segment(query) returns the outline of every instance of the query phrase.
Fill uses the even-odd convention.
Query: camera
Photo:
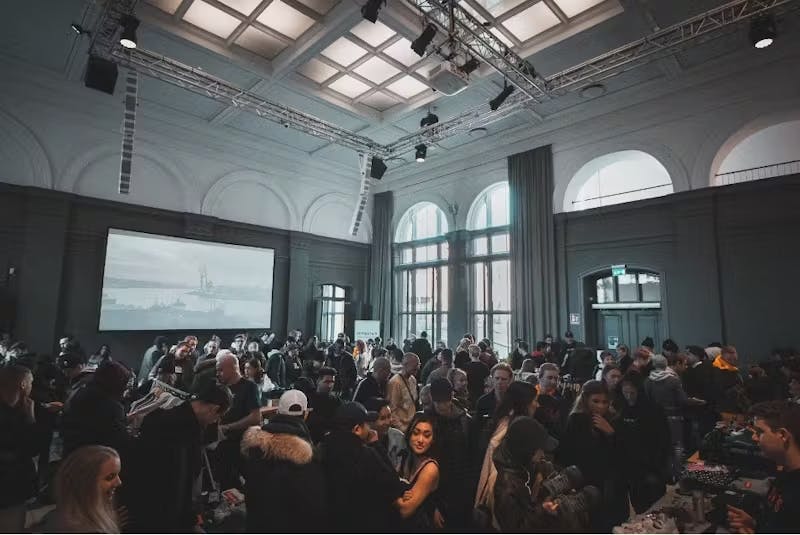
[[[557,503],[559,515],[568,522],[576,522],[580,515],[589,513],[600,505],[602,500],[602,494],[597,487],[585,484],[584,478],[578,466],[570,466],[560,471],[553,471],[543,480],[539,497],[543,500],[549,499]]]
[[[720,526],[727,526],[727,506],[729,505],[744,511],[752,517],[757,518],[762,512],[766,504],[764,498],[755,494],[730,490],[726,490],[713,497],[711,501],[712,505],[712,509],[706,514],[706,518],[710,523]]]

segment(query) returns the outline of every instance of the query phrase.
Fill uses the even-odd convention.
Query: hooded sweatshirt
[[[661,370],[657,369],[651,371],[647,379],[644,384],[645,392],[651,401],[662,408],[667,416],[680,416],[682,408],[688,403],[688,399],[682,385],[681,381],[676,372],[670,368]]]

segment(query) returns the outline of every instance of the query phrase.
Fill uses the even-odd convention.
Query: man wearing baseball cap
[[[367,411],[360,402],[348,402],[336,409],[333,421],[334,428],[324,439],[322,452],[323,466],[327,482],[331,523],[327,527],[326,532],[339,532],[356,533],[360,532],[385,533],[394,530],[399,517],[393,506],[394,502],[403,495],[404,487],[397,475],[366,442],[372,437],[370,423],[377,419],[377,413]]]
[[[308,413],[308,401],[306,395],[298,390],[287,390],[279,398],[277,414],[271,417],[268,423],[260,427],[254,426],[245,431],[241,444],[241,450],[246,462],[244,473],[246,477],[247,533],[309,533],[326,531],[328,514],[326,485],[321,465],[314,452],[305,419]]]

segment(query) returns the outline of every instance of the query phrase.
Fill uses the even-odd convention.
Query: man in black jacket
[[[451,532],[463,530],[467,527],[470,517],[479,465],[471,462],[473,457],[471,434],[471,420],[468,414],[453,403],[453,387],[447,378],[440,378],[433,381],[430,386],[433,408],[429,413],[436,417],[438,434],[436,438],[438,447],[443,454],[439,460],[440,470],[440,483],[437,491],[441,502],[441,512],[444,516],[446,530]]]
[[[417,354],[420,360],[422,368],[433,356],[432,348],[431,345],[427,339],[427,331],[422,331],[419,338],[415,339],[411,345],[410,352]]]
[[[183,403],[171,409],[157,409],[145,417],[140,428],[140,435],[123,467],[125,484],[121,489],[121,499],[128,508],[130,515],[129,531],[145,533],[191,533],[196,525],[196,518],[193,511],[192,490],[202,466],[201,450],[206,426],[218,422],[228,409],[232,401],[231,391],[225,386],[214,382],[205,386],[192,401]]]
[[[404,494],[405,486],[394,471],[382,460],[377,452],[365,443],[371,437],[370,421],[376,420],[376,413],[369,413],[359,402],[349,402],[338,408],[334,417],[335,428],[325,439],[322,450],[323,467],[326,476],[331,522],[326,531],[338,533],[386,533],[396,529],[399,516],[394,508],[394,502]]]
[[[373,367],[373,371],[368,373],[366,377],[360,381],[356,388],[353,400],[362,403],[371,398],[386,398],[386,388],[391,371],[391,364],[388,358],[384,357],[378,357],[374,362]]]
[[[283,393],[278,403],[278,413],[260,428],[255,426],[246,431],[242,441],[242,453],[246,459],[246,475],[247,533],[318,533],[328,531],[327,489],[321,463],[315,457],[308,429],[303,421],[308,413],[308,404],[306,396],[298,390],[290,390]]]
[[[345,350],[345,341],[342,339],[338,339],[329,350],[328,355],[325,362],[325,366],[333,368],[337,371],[334,392],[340,395],[344,399],[351,399],[353,390],[356,385],[357,376],[357,372],[353,355]]]

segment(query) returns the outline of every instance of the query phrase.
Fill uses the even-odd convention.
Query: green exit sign
[[[625,275],[626,273],[626,265],[622,264],[624,265],[613,265],[611,266],[612,276],[618,276]]]

